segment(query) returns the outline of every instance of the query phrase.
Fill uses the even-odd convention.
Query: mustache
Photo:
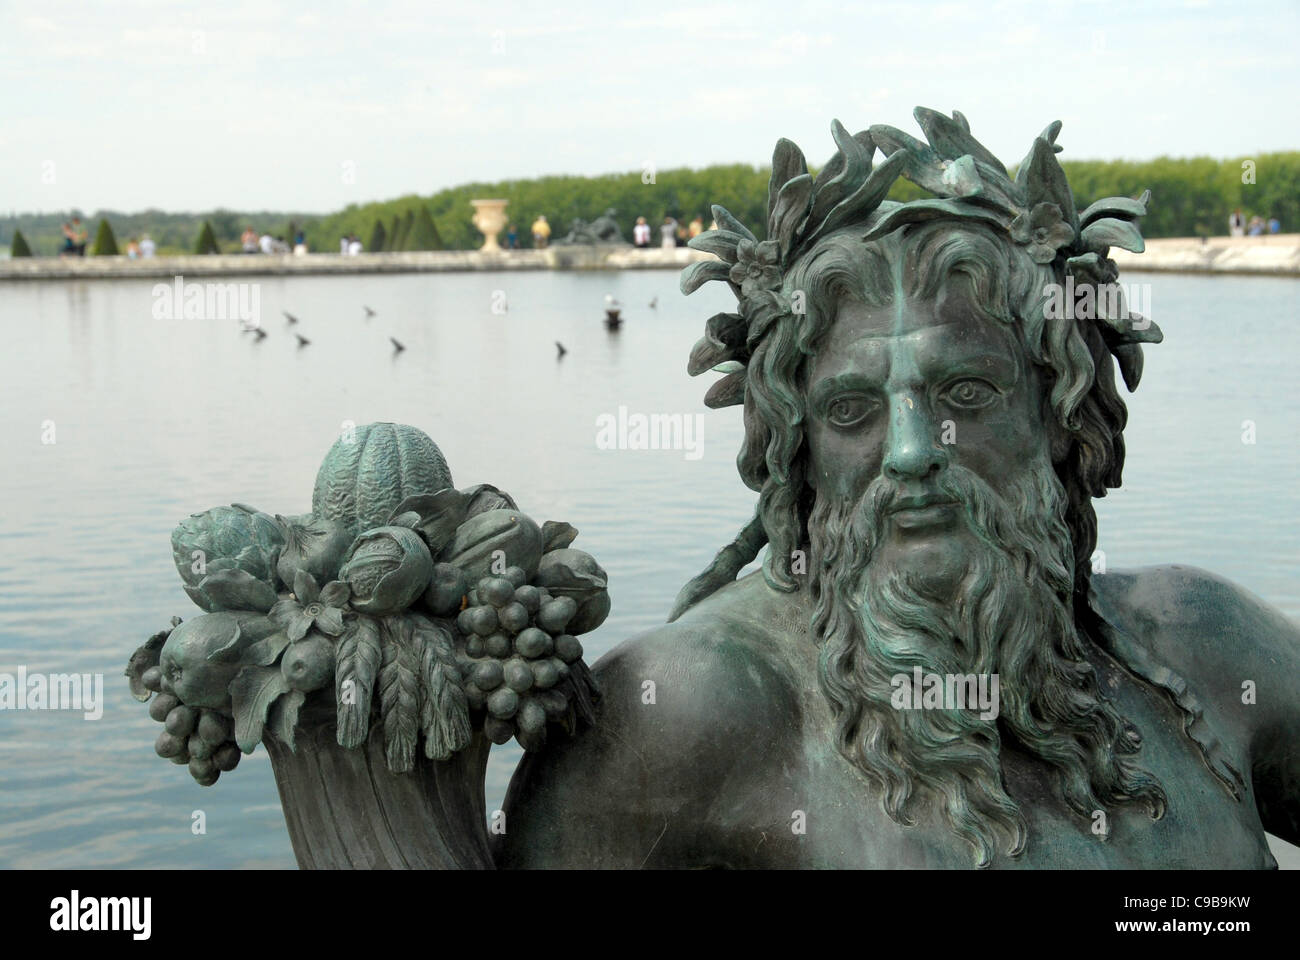
[[[1016,565],[1027,572],[1030,560],[1036,560],[1047,580],[1068,590],[1072,587],[1070,536],[1065,520],[1066,497],[1049,462],[1043,461],[1028,465],[1021,482],[1006,484],[1001,492],[969,468],[950,463],[939,475],[925,481],[898,480],[883,474],[876,476],[853,505],[819,503],[822,523],[839,511],[839,524],[832,520],[830,526],[845,526],[820,538],[824,563],[834,565],[838,560],[866,564],[883,538],[892,512],[951,503],[957,506],[969,532],[985,547],[1019,559]],[[1047,557],[1040,552],[1043,544],[1053,545]]]

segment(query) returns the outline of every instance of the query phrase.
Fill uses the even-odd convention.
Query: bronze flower
[[[1068,245],[1074,240],[1074,231],[1064,220],[1059,205],[1049,202],[1040,202],[1027,212],[1021,212],[1009,226],[1009,234],[1019,245],[1028,245],[1030,257],[1038,264],[1048,264],[1054,260],[1058,249]]]
[[[335,637],[343,632],[343,612],[349,600],[349,589],[346,583],[334,580],[320,589],[310,573],[300,570],[296,573],[293,597],[280,600],[270,611],[269,617],[285,631],[291,642],[301,640],[313,626],[322,632]]]
[[[729,275],[731,282],[741,287],[743,297],[750,297],[761,291],[770,291],[779,288],[782,277],[779,262],[779,252],[777,243],[771,240],[758,242],[743,238],[736,247],[737,261],[731,268]]]

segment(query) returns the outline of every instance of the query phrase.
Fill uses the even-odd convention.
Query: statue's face
[[[936,482],[954,464],[969,469],[998,491],[1008,476],[1049,454],[1049,437],[1042,415],[1042,378],[1024,356],[1009,326],[982,318],[958,287],[951,286],[943,301],[897,298],[889,305],[872,308],[855,299],[841,299],[831,330],[811,364],[808,385],[808,440],[811,456],[811,477],[820,497],[857,500],[875,478],[885,476],[897,491],[879,549],[930,567],[937,575],[940,567],[959,568],[963,551],[952,549],[968,532],[957,504],[942,501]]]

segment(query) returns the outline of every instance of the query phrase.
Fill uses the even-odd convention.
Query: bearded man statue
[[[1275,867],[1264,833],[1300,843],[1300,633],[1255,596],[1203,571],[1177,566],[1095,574],[1097,523],[1092,501],[1121,484],[1126,415],[1114,371],[1132,391],[1142,375],[1142,343],[1159,343],[1160,329],[1125,306],[1108,248],[1143,249],[1137,222],[1151,197],[1102,199],[1079,212],[1056,154],[1057,122],[1038,136],[1014,176],[972,136],[964,116],[916,110],[927,143],[886,125],[852,135],[835,122],[836,155],[813,177],[796,145],[782,139],[774,152],[765,240],[715,205],[716,229],[690,243],[717,256],[684,272],[684,293],[714,279],[730,283],[739,309],[711,317],[688,362],[691,374],[721,369],[706,406],[743,405],[745,434],[738,472],[759,498],[754,518],[682,592],[668,624],[622,644],[594,667],[603,695],[595,725],[522,761],[506,803],[509,830],[494,840],[499,865],[633,867]],[[904,203],[884,199],[900,175],[934,196]],[[761,569],[736,579],[765,546]]]

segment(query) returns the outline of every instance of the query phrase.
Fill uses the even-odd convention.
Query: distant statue
[[[570,232],[564,237],[557,241],[557,244],[568,245],[625,244],[620,229],[614,219],[616,211],[610,207],[605,213],[588,224],[580,218],[575,218],[572,222]]]
[[[609,580],[566,522],[535,522],[494,486],[457,489],[435,443],[414,428],[376,423],[340,438],[321,466],[308,515],[283,518],[236,505],[190,517],[172,536],[184,589],[206,613],[154,636],[130,659],[130,686],[164,728],[154,748],[206,786],[261,742],[270,755],[296,856],[303,867],[902,868],[1274,868],[1265,831],[1300,844],[1300,629],[1250,592],[1195,567],[1106,570],[1093,501],[1121,484],[1127,414],[1115,373],[1132,392],[1160,328],[1127,308],[1109,249],[1144,250],[1139,224],[1151,196],[1102,198],[1079,211],[1056,153],[1057,122],[1039,134],[1013,179],[961,116],[915,111],[928,143],[883,124],[855,134],[833,123],[837,152],[814,178],[793,142],[776,145],[762,241],[725,208],[691,246],[715,254],[682,272],[683,293],[722,280],[738,298],[734,311],[713,313],[687,364],[688,373],[722,372],[703,399],[707,407],[743,406],[740,478],[758,496],[754,517],[680,593],[667,622],[617,645],[588,671],[578,639],[610,612]],[[514,737],[525,750],[501,811],[484,811],[487,747]],[[900,204],[884,198],[901,175],[933,196]],[[702,510],[714,505],[683,476],[682,496]]]
[[[586,222],[580,218],[573,218],[569,232],[554,242],[558,246],[567,245],[592,245],[597,244],[599,240]]]

